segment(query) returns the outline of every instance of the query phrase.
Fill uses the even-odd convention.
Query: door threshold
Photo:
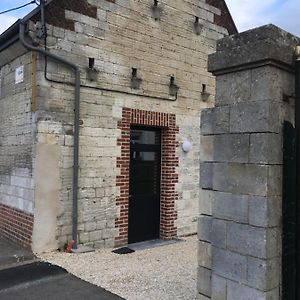
[[[165,246],[173,244],[180,242],[183,242],[184,240],[176,238],[176,239],[169,240],[157,239],[145,241],[134,243],[128,244],[128,248],[129,248],[135,251],[144,250],[158,247]]]

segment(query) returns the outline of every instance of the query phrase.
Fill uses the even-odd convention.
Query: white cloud
[[[266,24],[272,23],[296,35],[300,36],[300,18],[298,13],[300,9],[300,4],[299,0],[228,0],[226,2],[231,12],[233,18],[240,32],[246,30]]]
[[[3,32],[12,25],[12,24],[16,22],[18,18],[17,18],[13,16],[7,15],[3,15],[1,16],[0,29],[0,35]]]

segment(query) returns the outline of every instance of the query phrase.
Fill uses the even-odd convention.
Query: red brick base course
[[[139,110],[135,109],[123,108],[122,120],[118,124],[118,128],[122,131],[120,140],[118,138],[118,146],[121,146],[121,156],[117,158],[117,166],[120,170],[120,174],[116,179],[116,184],[120,189],[120,195],[115,202],[119,208],[120,213],[119,217],[115,219],[116,228],[119,229],[119,234],[114,241],[116,246],[126,245],[128,242],[128,236],[129,182],[130,152],[130,126],[135,125],[158,127],[162,129],[162,144],[161,179],[161,204],[160,237],[164,239],[170,239],[177,236],[177,229],[174,222],[177,218],[177,212],[175,208],[175,203],[178,199],[178,195],[174,187],[178,181],[178,176],[176,169],[179,161],[176,155],[176,146],[177,148],[176,135],[179,130],[176,124],[176,116],[172,114]]]
[[[0,204],[0,233],[1,237],[5,238],[25,247],[31,247],[31,241],[33,225],[33,215],[24,212],[8,206]]]

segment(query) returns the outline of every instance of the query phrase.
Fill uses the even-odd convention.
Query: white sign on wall
[[[21,83],[24,81],[24,66],[19,66],[21,67],[16,68],[15,73],[15,82],[16,84]]]

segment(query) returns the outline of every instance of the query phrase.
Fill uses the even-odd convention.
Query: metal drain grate
[[[123,248],[119,248],[112,251],[114,253],[122,255],[123,254],[129,254],[134,252],[136,251],[127,247],[121,247]]]

